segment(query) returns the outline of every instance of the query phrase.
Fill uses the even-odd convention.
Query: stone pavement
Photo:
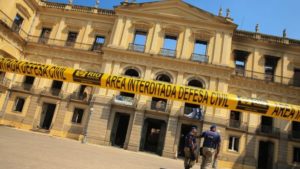
[[[0,126],[0,169],[182,169],[183,161],[165,158],[154,155],[141,152],[133,152],[111,147],[86,144],[82,144],[77,141],[48,136],[48,135],[17,130],[17,129]],[[199,164],[192,169],[200,169]]]

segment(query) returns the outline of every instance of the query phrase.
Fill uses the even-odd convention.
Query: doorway
[[[259,142],[259,146],[258,163],[258,169],[273,169],[273,163],[274,147],[274,143],[269,141],[261,141]]]
[[[145,151],[153,153],[160,155],[162,155],[166,131],[166,122],[162,120],[147,118],[144,122],[143,130],[142,134],[140,150],[143,151]]]
[[[128,127],[129,123],[130,115],[122,113],[116,113],[112,130],[111,136],[111,140],[112,146],[116,146],[122,148],[124,147],[124,144],[126,139]]]
[[[186,135],[191,131],[192,127],[194,127],[196,126],[183,124],[181,126],[181,131],[179,140],[178,151],[178,157],[184,157],[184,153],[185,139]]]
[[[40,127],[43,129],[49,130],[52,123],[52,121],[56,107],[56,105],[54,104],[44,103],[42,109],[42,111],[40,123]]]

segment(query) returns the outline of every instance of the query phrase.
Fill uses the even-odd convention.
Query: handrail
[[[206,63],[208,63],[208,57],[209,56],[200,54],[194,53],[193,52],[191,59],[193,61],[201,62]]]
[[[48,87],[44,87],[40,94],[43,95],[48,95],[52,96],[63,97],[63,94],[62,89]]]
[[[135,106],[137,102],[137,99],[133,97],[125,96],[121,95],[117,95],[113,97],[113,103],[118,104],[129,106]]]
[[[160,51],[160,55],[174,58],[176,57],[176,50],[171,49],[161,48]]]
[[[128,50],[133,51],[140,52],[144,53],[145,51],[145,45],[136,44],[132,43],[130,43],[128,49]]]
[[[73,100],[85,102],[90,102],[91,96],[91,94],[89,94],[86,92],[80,92],[76,91],[78,92],[74,92],[70,95],[70,99]]]
[[[72,42],[65,40],[57,39],[45,38],[37,36],[28,36],[28,42],[35,43],[43,44],[48,45],[59,46],[63,47],[79,49],[84,50],[88,50],[96,52],[100,52],[103,45],[101,44],[93,43],[95,44],[89,44],[76,42]]]
[[[151,101],[147,101],[147,105],[146,106],[148,110],[155,111],[164,112],[166,113],[170,111],[171,106],[172,105],[167,102],[169,101],[157,100],[158,101],[154,100],[149,100]]]
[[[264,81],[277,83],[285,85],[291,85],[296,87],[300,87],[300,79],[298,79],[287,77],[275,75],[267,74],[265,73],[248,70],[247,70],[236,68],[235,71],[235,76],[239,76],[248,78],[258,80],[262,80]]]
[[[200,121],[204,120],[205,113],[204,109],[200,106],[197,107],[183,106],[181,108],[181,113],[184,117],[196,120],[202,120]]]

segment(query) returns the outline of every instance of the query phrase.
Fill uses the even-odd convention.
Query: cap
[[[197,127],[193,126],[192,128],[191,126],[191,130],[193,130],[193,129],[197,130]]]
[[[211,128],[216,128],[217,127],[216,124],[212,124],[210,128],[213,129]]]

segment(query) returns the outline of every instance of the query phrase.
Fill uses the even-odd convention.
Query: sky
[[[183,0],[190,4],[214,14],[217,15],[221,6],[223,9],[223,15],[225,15],[227,7],[232,12],[230,16],[234,19],[234,23],[238,24],[238,29],[242,30],[251,31],[255,31],[255,25],[259,23],[259,29],[261,33],[269,34],[271,35],[282,36],[283,29],[287,29],[287,37],[300,40],[300,14],[299,10],[300,4],[300,0]],[[115,6],[120,4],[124,0],[100,0],[100,8],[104,8],[111,9]],[[94,6],[96,1],[97,0],[73,0],[74,4],[89,6]],[[67,3],[69,0],[48,0],[50,1]],[[154,0],[136,0],[137,3],[144,2],[150,2]]]

